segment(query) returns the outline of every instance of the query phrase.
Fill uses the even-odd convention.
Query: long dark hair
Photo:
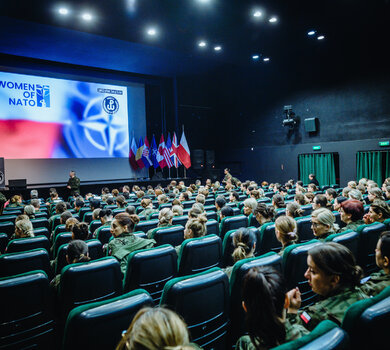
[[[286,338],[285,326],[282,317],[287,288],[283,278],[276,270],[271,267],[265,266],[251,268],[244,277],[243,286],[243,300],[247,309],[246,316],[246,324],[253,345],[258,349],[267,348],[271,348],[283,343]]]

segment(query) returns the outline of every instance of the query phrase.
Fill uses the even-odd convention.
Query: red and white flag
[[[190,152],[187,141],[185,136],[184,129],[181,137],[180,144],[177,150],[177,154],[180,161],[187,169],[191,166]]]
[[[164,138],[162,134],[160,140],[160,141],[157,154],[157,160],[161,169],[168,165],[167,164],[164,155],[164,149],[166,149],[165,144]]]
[[[133,135],[132,141],[130,147],[129,156],[129,160],[131,165],[134,170],[137,170],[139,167],[135,158],[136,152],[137,152],[137,148]]]

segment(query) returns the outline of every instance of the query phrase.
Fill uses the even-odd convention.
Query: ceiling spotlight
[[[204,41],[200,41],[198,44],[199,47],[206,47],[207,45],[208,44]]]
[[[253,12],[253,16],[256,17],[261,17],[262,16],[262,12],[258,10],[257,10]]]
[[[155,28],[150,28],[147,30],[147,34],[150,36],[154,36],[158,33],[157,32]]]
[[[262,61],[266,62],[270,61],[270,58],[266,57],[262,59],[264,60]]]
[[[215,51],[219,51],[223,48],[220,46],[215,46],[214,49]]]
[[[207,3],[211,1],[209,0],[198,0],[198,2],[203,3]]]
[[[269,20],[270,23],[274,23],[277,22],[277,18],[275,17],[271,17]]]
[[[62,15],[67,15],[69,12],[70,11],[66,8],[59,8],[58,13]]]
[[[322,35],[321,35],[317,37],[318,40],[322,40],[326,37]]]
[[[253,55],[252,58],[254,60],[258,60],[260,56],[258,55]]]
[[[317,32],[314,30],[312,30],[308,32],[307,35],[312,36]]]
[[[86,13],[82,14],[82,19],[86,21],[88,21],[92,20],[92,15],[89,13]]]

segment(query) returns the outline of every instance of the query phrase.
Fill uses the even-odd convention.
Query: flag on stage
[[[164,156],[165,142],[162,134],[160,140],[160,141],[157,154],[157,160],[162,170],[165,166],[167,166]]]
[[[151,160],[150,157],[150,148],[148,140],[146,136],[145,137],[144,146],[142,154],[142,160],[146,168],[148,168],[152,165],[153,165]]]
[[[191,166],[190,152],[187,141],[185,136],[184,129],[183,131],[177,153],[180,161],[187,169]]]
[[[176,168],[178,168],[181,164],[178,158],[177,153],[178,146],[177,142],[176,133],[174,132],[172,143],[172,146],[170,152],[171,159],[173,160],[173,163]]]
[[[157,159],[158,151],[156,142],[154,134],[153,136],[151,150],[151,157],[150,157],[153,164],[153,166],[156,170],[159,166],[159,163]]]
[[[137,151],[136,143],[135,142],[134,137],[133,135],[132,141],[130,147],[129,156],[129,160],[131,165],[134,170],[136,170],[138,169],[138,165],[135,159],[135,155]]]
[[[142,160],[142,155],[144,147],[144,144],[141,136],[139,143],[135,158],[136,161],[138,165],[141,169],[145,167],[145,166]]]
[[[167,165],[170,169],[173,165],[173,161],[171,157],[172,145],[170,135],[169,133],[168,136],[165,150],[164,151],[164,157],[167,163]]]

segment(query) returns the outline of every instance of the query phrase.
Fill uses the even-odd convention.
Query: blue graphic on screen
[[[129,151],[129,119],[145,120],[145,115],[136,115],[139,108],[135,104],[130,119],[128,112],[128,101],[134,101],[128,93],[138,95],[139,86],[122,86],[34,76],[11,73],[0,72],[0,136],[2,143],[1,156],[8,158],[87,158],[128,157]]]

